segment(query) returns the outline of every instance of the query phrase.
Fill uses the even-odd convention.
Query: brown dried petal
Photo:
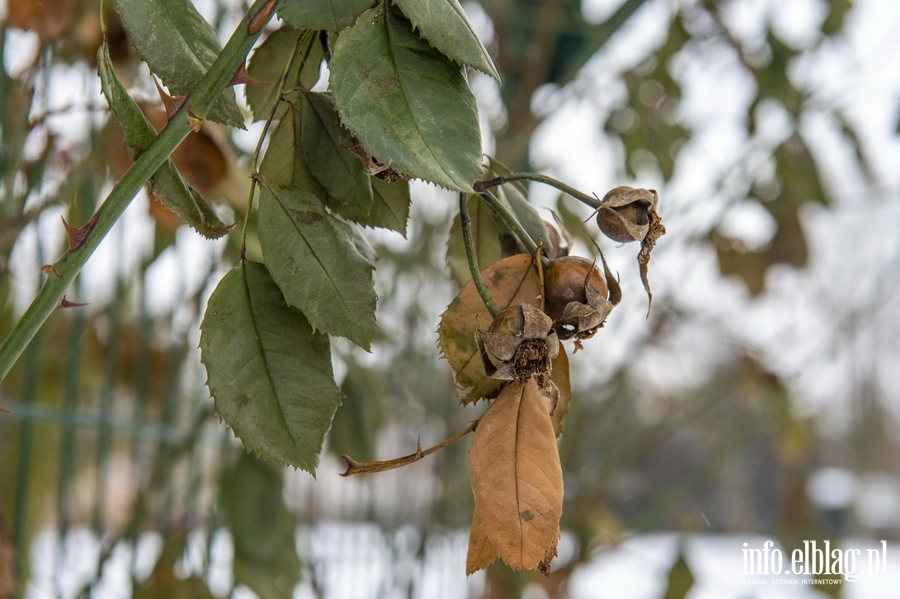
[[[542,311],[528,304],[522,304],[521,308],[524,318],[523,339],[546,339],[548,334],[552,332],[552,320]]]
[[[615,305],[590,283],[590,272],[584,282],[584,290],[587,303],[573,302],[568,303],[555,323],[555,327],[561,338],[566,339],[574,338],[581,340],[592,337],[605,321]],[[604,258],[607,280],[612,278]],[[617,283],[615,287],[620,297]],[[581,348],[579,343],[575,348]]]
[[[617,306],[621,302],[622,294],[617,278],[614,276],[605,260],[603,252],[598,250],[603,265],[608,292],[608,298],[613,307]]]
[[[575,302],[571,302],[566,307],[557,324],[559,331],[559,336],[564,339],[579,338],[585,333],[600,326],[605,319],[597,310],[585,304]]]
[[[513,358],[517,349],[523,339],[504,333],[493,333],[489,331],[481,333],[481,341],[488,354],[503,362],[507,362]]]

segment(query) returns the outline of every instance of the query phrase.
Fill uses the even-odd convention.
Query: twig
[[[368,474],[386,471],[402,467],[414,463],[435,452],[461,439],[475,430],[480,420],[480,417],[470,423],[467,427],[451,437],[434,446],[424,450],[421,449],[421,442],[417,443],[417,449],[415,453],[388,461],[360,462],[355,461],[346,454],[341,456],[347,464],[347,470],[341,476],[346,477],[364,474]]]
[[[600,200],[594,196],[586,194],[560,181],[546,175],[524,172],[522,173],[511,173],[488,180],[484,181],[477,181],[474,185],[476,191],[484,191],[492,187],[515,181],[533,181],[552,186],[595,209],[600,206]]]

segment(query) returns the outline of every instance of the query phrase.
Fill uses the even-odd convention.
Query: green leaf
[[[663,599],[685,599],[688,593],[694,585],[694,577],[684,558],[683,550],[668,572],[668,584]]]
[[[372,284],[372,265],[354,248],[352,230],[349,226],[326,213],[317,198],[303,189],[263,186],[261,193],[259,225],[261,246],[269,269],[285,296],[287,303],[302,310],[314,328],[330,334],[344,336],[367,350],[376,333],[375,312],[376,297]]]
[[[235,583],[245,585],[257,593],[261,599],[291,599],[294,586],[299,582],[300,561],[297,555],[294,537],[296,521],[283,503],[283,469],[272,462],[257,459],[250,454],[243,454],[236,463],[223,473],[221,485],[221,501],[234,543],[234,569]]]
[[[185,552],[186,540],[182,533],[176,532],[169,534],[164,543],[159,557],[150,577],[143,584],[133,581],[132,599],[156,599],[163,597],[170,599],[215,599],[202,578],[194,576],[187,578],[183,578],[176,575],[176,566],[183,557]]]
[[[278,15],[285,23],[300,29],[309,29],[339,31],[354,24],[358,17],[376,3],[374,0],[283,0],[277,11]]]
[[[287,103],[292,108],[285,113],[270,137],[268,149],[260,168],[261,175],[268,183],[282,187],[294,187],[311,193],[320,199],[328,208],[346,218],[365,226],[387,228],[405,235],[410,205],[408,182],[402,179],[392,183],[371,176],[373,202],[367,211],[357,206],[342,204],[334,200],[312,175],[299,147],[302,121],[300,113],[293,104]]]
[[[301,151],[301,112],[294,103],[286,103],[290,107],[271,136],[266,154],[260,168],[260,173],[267,183],[278,186],[296,188],[312,194],[330,209],[344,217],[357,222],[367,221],[371,210],[363,211],[352,205],[342,204],[334,200],[312,175]]]
[[[268,184],[283,187],[291,187],[301,189],[314,195],[324,203],[329,202],[329,197],[326,191],[314,178],[307,165],[300,149],[300,112],[293,103],[287,103],[290,109],[285,113],[281,121],[276,127],[270,138],[266,154],[260,167],[260,174]]]
[[[352,359],[347,360],[348,371],[341,388],[345,396],[341,406],[335,416],[329,438],[328,449],[338,456],[347,454],[360,461],[374,460],[378,433],[384,420],[382,401],[389,394],[384,370],[363,368]]]
[[[232,227],[222,222],[207,202],[185,182],[170,159],[150,178],[150,190],[154,198],[180,217],[203,236],[210,238],[217,238],[226,234]],[[132,151],[135,160],[146,150],[157,136],[156,131],[143,114],[140,108],[127,92],[115,73],[108,51],[108,46],[104,44],[98,52],[98,73],[100,77],[103,92],[122,129],[125,142]]]
[[[208,370],[207,382],[219,415],[248,449],[314,474],[323,442],[342,394],[333,380],[329,339],[326,335],[314,332],[303,315],[287,306],[281,292],[263,265],[244,261],[223,278],[210,298],[201,328],[201,360]]]
[[[460,64],[470,66],[493,77],[499,82],[500,77],[487,51],[474,31],[463,9],[457,0],[394,0],[394,2],[428,42],[448,57]]]
[[[300,129],[299,124],[299,113],[292,103],[287,103],[290,109],[285,112],[281,120],[275,128],[270,137],[268,147],[260,168],[260,175],[270,184],[285,187],[296,187],[304,189],[312,193],[321,199],[327,198],[327,193],[315,180],[306,165],[299,148]]]
[[[481,271],[502,258],[501,244],[501,237],[505,231],[491,208],[479,196],[473,195],[467,199],[467,206],[470,217],[476,257]],[[446,258],[453,280],[461,286],[472,279],[462,234],[460,216],[458,212],[453,221],[448,242]]]
[[[273,103],[278,100],[280,82],[286,63],[290,60],[298,41],[304,32],[289,26],[283,26],[272,34],[255,50],[248,63],[248,74],[271,85],[245,85],[245,96],[255,121],[268,118]],[[314,35],[310,35],[302,44],[288,74],[286,89],[291,90],[298,82],[304,89],[312,88],[318,80],[323,56],[322,47]],[[276,112],[275,119],[282,119],[287,108],[287,104],[283,104]]]
[[[405,239],[410,207],[410,199],[408,182],[402,179],[392,183],[372,176],[373,205],[369,215],[364,219],[357,222],[366,226],[386,228],[401,233]]]
[[[353,27],[343,32],[335,43],[330,65],[332,90],[342,120],[370,155],[399,172],[455,190],[469,192],[480,171],[481,151],[480,129],[474,97],[460,68],[414,33],[411,24],[395,8],[387,11],[377,8],[365,13]]]
[[[217,34],[214,28],[204,20],[190,0],[116,0],[116,5],[124,25],[139,55],[175,96],[189,95],[198,81],[203,77],[221,50]],[[233,90],[228,87],[209,111],[208,119],[222,124],[243,128],[244,118],[236,103]]]
[[[349,208],[355,213],[366,215],[372,210],[373,196],[368,171],[361,159],[348,150],[356,144],[349,132],[343,128],[331,97],[317,92],[303,92],[300,97],[301,113],[300,138],[302,154],[311,174],[334,202]]]

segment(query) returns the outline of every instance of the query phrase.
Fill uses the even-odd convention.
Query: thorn
[[[63,296],[57,305],[55,310],[59,310],[68,308],[81,307],[85,306],[90,305],[91,302],[72,302],[68,300],[64,294]]]
[[[1,407],[0,408],[0,412],[5,413],[10,413],[12,412]]]
[[[190,125],[190,129],[195,133],[200,131],[203,120],[202,118],[196,115],[193,111],[189,109],[188,112],[188,120]]]
[[[421,440],[419,437],[417,440],[417,445],[416,456],[421,459],[421,458],[425,456],[422,455]]]
[[[167,120],[171,120],[179,111],[187,100],[187,96],[181,96],[174,98],[165,91],[162,88],[156,78],[157,77],[153,77],[154,82],[161,100],[165,108]]]
[[[257,79],[248,73],[245,63],[242,63],[229,84],[229,86],[233,86],[241,84],[264,85],[271,85],[271,83],[262,81]]]
[[[41,267],[40,269],[43,273],[56,278],[62,278],[61,274],[56,268],[54,264],[48,264]]]
[[[88,222],[82,228],[75,228],[68,224],[65,219],[61,217],[62,221],[64,225],[69,242],[69,249],[74,252],[82,246],[96,225],[99,217],[99,214],[94,214]]]
[[[347,470],[339,475],[343,477],[348,477],[355,473],[353,472],[359,464],[348,455],[346,453],[340,457],[346,462],[347,466]]]
[[[254,15],[250,19],[248,25],[248,33],[250,36],[254,36],[259,33],[262,29],[269,21],[277,3],[277,0],[270,0]]]

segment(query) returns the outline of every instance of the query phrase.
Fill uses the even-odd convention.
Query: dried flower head
[[[657,241],[666,231],[657,210],[659,199],[657,191],[625,186],[620,186],[609,191],[601,201],[596,217],[598,226],[607,237],[621,243],[641,241],[641,248],[638,258],[641,280],[651,302],[652,298],[648,277],[648,265],[651,252]]]
[[[617,283],[608,271],[605,277],[594,263],[582,257],[569,256],[551,261],[544,275],[546,308],[558,337],[564,340],[575,338],[576,350],[583,348],[580,341],[593,337],[619,301],[620,293]]]
[[[476,331],[476,339],[487,376],[502,380],[514,380],[523,384],[533,375],[541,388],[548,386],[551,366],[549,362],[559,354],[559,343],[550,318],[540,310],[528,304],[518,304],[501,311],[497,316],[487,332]]]

